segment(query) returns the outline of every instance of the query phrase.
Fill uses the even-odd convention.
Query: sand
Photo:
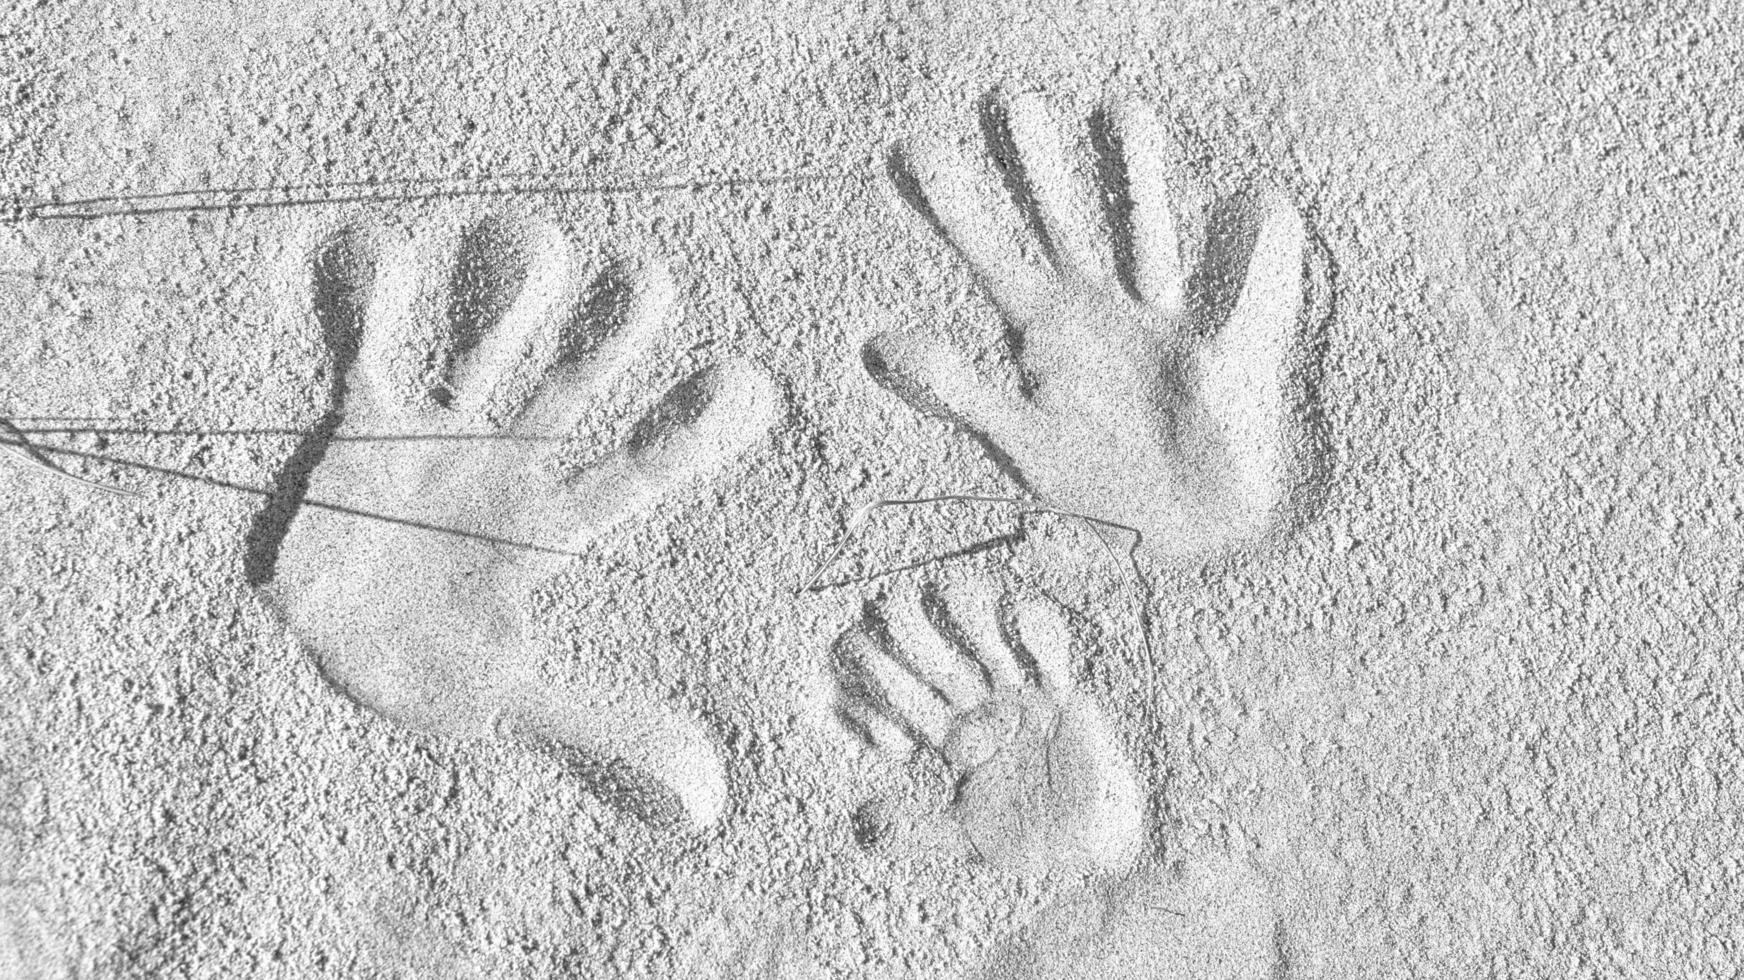
[[[1129,4],[247,6],[19,4],[0,14],[0,443],[0,748],[0,977],[1063,977],[1734,976],[1744,962],[1739,809],[1739,386],[1738,13],[1645,5]]]

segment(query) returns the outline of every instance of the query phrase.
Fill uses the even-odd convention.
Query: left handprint
[[[257,521],[250,568],[333,685],[364,707],[419,731],[463,737],[500,733],[547,750],[594,777],[600,795],[643,815],[711,824],[726,805],[726,784],[715,746],[700,725],[645,695],[556,688],[539,676],[523,613],[528,593],[595,534],[646,513],[662,497],[722,473],[769,431],[776,414],[776,386],[764,372],[739,360],[711,365],[667,391],[632,428],[625,443],[580,473],[560,470],[553,452],[629,360],[647,353],[677,310],[675,285],[658,264],[610,269],[586,285],[572,243],[555,226],[486,218],[405,244],[363,227],[344,227],[318,240],[301,274],[308,287],[307,310],[331,349],[336,387],[316,442],[293,458],[279,497],[291,509],[274,530]]]

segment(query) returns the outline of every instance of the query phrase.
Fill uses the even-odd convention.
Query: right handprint
[[[839,637],[832,655],[839,718],[872,745],[901,757],[920,747],[941,761],[953,786],[943,811],[880,812],[871,823],[899,824],[924,845],[965,851],[1006,870],[1036,873],[1123,870],[1139,854],[1143,800],[1132,769],[1099,707],[1072,679],[1070,628],[1060,607],[1035,599],[998,606],[978,589],[947,603],[936,590],[866,608],[862,621]],[[874,838],[897,827],[875,827]]]
[[[1294,205],[1274,189],[1254,190],[1215,199],[1193,175],[1159,117],[1137,104],[1093,112],[1081,139],[1063,136],[1047,103],[1035,95],[986,102],[979,115],[989,160],[976,162],[944,146],[892,154],[890,174],[899,194],[972,268],[1002,313],[1019,383],[1005,386],[979,375],[955,344],[911,330],[879,335],[862,352],[868,372],[916,408],[970,429],[1045,504],[1136,529],[1148,550],[1164,557],[1200,557],[1264,536],[1283,510],[1291,465],[1292,357],[1308,304],[1310,251],[1303,222]]]

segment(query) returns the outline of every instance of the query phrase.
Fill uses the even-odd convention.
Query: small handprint
[[[716,364],[671,388],[631,429],[625,442],[577,473],[555,465],[555,452],[633,356],[646,353],[676,309],[675,287],[659,264],[609,269],[587,289],[569,239],[549,224],[488,219],[408,244],[363,227],[342,228],[319,242],[305,271],[308,308],[332,350],[337,381],[317,442],[291,462],[294,515],[285,526],[257,523],[252,576],[263,583],[333,685],[370,710],[421,732],[461,736],[503,733],[552,752],[595,778],[602,794],[650,816],[676,810],[698,824],[713,821],[725,802],[724,776],[711,742],[696,724],[641,694],[555,688],[538,676],[536,651],[524,636],[527,594],[597,533],[640,514],[694,480],[718,475],[772,426],[776,399],[772,380],[742,361]]]
[[[1097,705],[1073,683],[1069,658],[1072,636],[1062,609],[1038,599],[1000,611],[978,593],[949,604],[935,591],[906,602],[867,607],[861,622],[844,633],[834,645],[833,662],[841,721],[877,748],[904,756],[918,747],[938,754],[953,781],[952,797],[942,809],[893,817],[924,839],[962,848],[1001,868],[1032,873],[1122,870],[1136,857],[1141,839],[1142,803],[1135,777]]]
[[[980,114],[990,167],[943,147],[892,154],[890,172],[896,191],[972,268],[999,308],[1019,377],[1016,390],[980,376],[956,346],[913,329],[877,336],[862,352],[868,372],[915,407],[968,428],[1022,483],[1051,505],[1136,529],[1152,552],[1174,559],[1205,555],[1258,539],[1283,510],[1291,460],[1291,354],[1310,287],[1306,231],[1296,208],[1277,191],[1249,192],[1210,204],[1156,114],[1137,104],[1093,113],[1085,140],[1062,138],[1047,104],[1036,95],[988,101]]]

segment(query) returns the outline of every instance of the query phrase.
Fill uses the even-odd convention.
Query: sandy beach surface
[[[251,4],[181,3],[16,3],[0,20],[0,977],[1026,978],[1729,977],[1744,969],[1740,620],[1742,8],[1718,4],[1472,2]]]

